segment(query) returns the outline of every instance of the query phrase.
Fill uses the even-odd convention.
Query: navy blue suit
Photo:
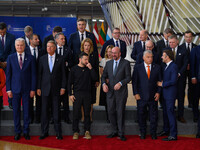
[[[17,53],[13,53],[15,54],[10,55],[7,60],[6,80],[6,89],[7,91],[11,91],[13,94],[13,109],[14,117],[15,131],[17,134],[21,133],[20,116],[21,103],[21,99],[22,97],[23,110],[24,126],[24,131],[23,129],[24,134],[29,132],[29,105],[30,95],[30,91],[36,91],[36,70],[35,61],[34,57],[30,55],[25,53],[23,65],[22,69],[20,69]]]
[[[196,78],[198,82],[196,83],[198,84],[194,84],[195,94],[194,93],[193,109],[194,119],[198,119],[199,117],[199,111],[198,107],[199,105],[200,91],[199,93],[200,89],[200,75],[199,77],[200,71],[200,45],[198,45],[198,46],[192,49],[190,55],[190,67],[191,79],[194,78]],[[200,120],[198,123],[199,129],[199,134],[200,132]]]
[[[108,45],[112,45],[115,46],[115,44],[113,38],[105,42],[101,50],[101,54],[100,54],[103,59],[105,55],[106,48]],[[126,57],[126,50],[127,52],[126,47],[126,43],[122,40],[120,40],[120,47],[121,53],[121,57],[124,58]]]
[[[142,42],[140,41],[138,41],[134,43],[133,50],[131,54],[131,58],[135,60],[136,60],[138,54],[143,52],[144,50],[142,46]]]
[[[141,99],[139,100],[137,100],[137,106],[138,120],[140,127],[140,131],[142,134],[146,134],[146,121],[147,107],[149,107],[150,118],[151,128],[151,135],[156,134],[157,127],[158,111],[158,104],[154,97],[156,93],[160,93],[161,91],[161,87],[158,87],[157,84],[158,81],[161,81],[161,73],[160,66],[156,64],[152,64],[151,67],[150,77],[148,80],[148,78],[144,63],[140,63],[142,64],[138,64],[134,69],[132,80],[133,91],[134,95],[139,94]]]
[[[81,43],[80,38],[78,30],[77,32],[71,34],[69,40],[68,47],[72,50],[73,54],[73,59],[75,62],[78,58],[78,56],[81,52],[80,47],[81,47]],[[94,51],[98,51],[97,48],[96,40],[94,34],[86,31],[86,38],[90,38],[91,39],[93,43],[93,47]],[[74,61],[74,65],[76,64]]]
[[[14,53],[15,51],[15,36],[9,33],[6,33],[6,39],[4,47],[4,49],[1,42],[0,43],[0,60],[1,62],[5,62],[10,54]]]
[[[163,90],[163,117],[164,125],[163,130],[167,133],[171,132],[170,133],[170,136],[177,138],[177,129],[176,118],[174,108],[175,102],[177,95],[177,85],[178,69],[177,65],[173,62],[171,62],[167,68],[163,70],[163,86],[162,84]]]

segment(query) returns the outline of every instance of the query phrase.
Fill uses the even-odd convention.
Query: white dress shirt
[[[146,74],[148,71],[148,67],[146,66],[150,66],[149,68],[151,72],[151,65],[150,63],[149,65],[144,62],[144,67],[145,65]]]
[[[119,49],[120,47],[120,40],[119,39],[117,40],[114,38],[113,38],[115,46],[116,46],[116,41],[118,41]]]
[[[190,44],[189,47],[190,49],[190,53],[192,48],[192,43],[189,43],[185,42],[186,44],[186,49],[188,49],[188,44]]]
[[[166,65],[165,69],[166,70],[172,61],[173,60],[169,61],[170,62],[166,63],[167,67]]]
[[[81,39],[82,39],[82,35],[83,34],[84,39],[83,40],[86,38],[86,31],[85,31],[82,33],[80,32],[79,30],[78,33],[79,31],[80,42],[82,42]]]
[[[63,46],[59,46],[57,44],[57,51],[59,55],[63,55]],[[60,53],[60,47],[62,48]]]
[[[29,45],[30,45],[30,43],[29,39],[25,36],[26,43]]]
[[[34,47],[30,46],[31,55],[34,56]],[[38,58],[38,49],[39,48],[35,47],[36,59]]]
[[[23,52],[21,56],[22,56],[22,63],[24,63],[25,52]],[[17,55],[19,64],[20,64],[20,55],[17,51]]]

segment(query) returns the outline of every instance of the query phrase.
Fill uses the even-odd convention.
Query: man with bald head
[[[160,65],[161,62],[159,56],[155,51],[154,43],[150,40],[147,40],[145,44],[145,49],[148,50],[152,51],[153,57],[153,63],[156,64]],[[139,53],[141,54],[138,54],[136,61],[136,64],[139,64],[144,62],[143,57],[143,53]]]
[[[139,38],[140,36],[140,41],[135,42],[133,48],[133,50],[131,54],[131,58],[135,60],[136,60],[138,54],[144,52],[146,48],[145,47],[145,43],[148,37],[148,31],[146,30],[141,30],[140,33]]]
[[[122,58],[121,55],[120,48],[115,46],[112,50],[112,52],[113,60],[108,61],[105,66],[101,81],[103,87],[103,91],[108,94],[107,95],[107,101],[108,113],[109,117],[112,127],[113,130],[111,134],[107,136],[107,138],[111,138],[119,136],[120,140],[125,141],[126,139],[124,135],[124,131],[125,125],[124,127],[125,117],[124,119],[125,113],[125,108],[127,100],[128,94],[127,84],[129,83],[131,79],[131,75],[130,62]]]

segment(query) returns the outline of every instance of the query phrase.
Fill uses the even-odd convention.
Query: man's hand
[[[103,84],[103,90],[106,94],[108,91],[109,90],[107,85],[105,84]]]
[[[140,100],[141,99],[139,94],[136,94],[135,97],[136,100]]]
[[[121,88],[121,84],[119,83],[118,83],[114,86],[114,90],[119,90]]]
[[[64,95],[65,91],[65,89],[61,89],[60,91],[60,95]]]
[[[156,93],[154,97],[156,102],[157,101],[158,101],[160,97],[160,94],[158,93]]]
[[[162,87],[163,81],[161,82],[158,81],[157,84],[158,86]]]
[[[197,80],[198,79],[195,78],[191,79],[192,84],[197,84]]]
[[[99,82],[96,82],[95,85],[96,89],[99,85]]]
[[[73,96],[75,95],[71,95],[70,97],[69,95],[69,99],[73,102],[77,99]]]
[[[35,91],[30,91],[30,98],[33,98],[35,95]]]
[[[41,89],[37,89],[37,95],[40,96],[41,96]]]
[[[90,63],[89,63],[85,66],[88,67],[91,71],[92,67]]]
[[[9,98],[13,98],[13,95],[11,91],[10,91],[8,92],[7,93],[7,94]]]

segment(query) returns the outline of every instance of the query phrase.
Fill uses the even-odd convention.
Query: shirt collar
[[[168,67],[172,61],[173,60],[170,61],[167,63],[166,64]]]
[[[55,52],[52,56],[53,57],[51,58],[55,58]],[[52,55],[50,55],[48,54],[49,59],[51,56]]]
[[[33,50],[33,49],[37,50],[37,45],[36,47],[32,47],[30,44],[30,49]]]
[[[115,43],[117,42],[115,41],[119,41],[119,39],[117,40],[114,38],[113,39]]]
[[[79,35],[80,37],[83,33],[85,37],[86,34],[86,32],[85,30],[82,34],[79,30],[78,33],[79,31]]]
[[[25,53],[24,51],[22,54],[21,52],[22,56],[23,58],[25,54]],[[17,55],[19,58],[20,55],[17,51]]]
[[[145,69],[147,66],[150,66],[151,69],[151,64],[149,64],[149,65],[144,62]]]

